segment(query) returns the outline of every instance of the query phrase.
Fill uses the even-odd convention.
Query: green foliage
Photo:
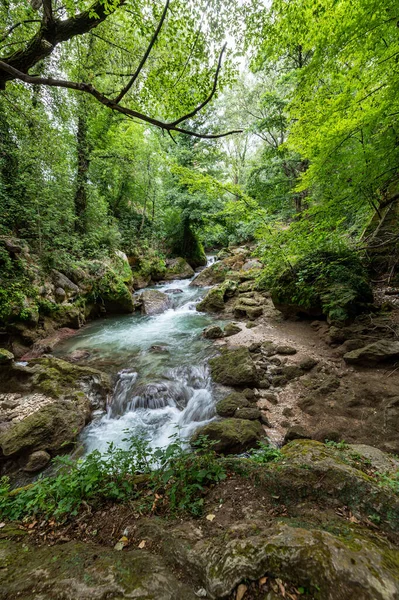
[[[259,442],[259,448],[251,451],[250,454],[249,459],[254,462],[258,464],[264,464],[272,462],[277,462],[281,457],[281,451],[277,448],[272,447],[262,442]]]
[[[369,304],[373,298],[365,270],[356,253],[346,250],[340,252],[322,251],[316,251],[299,260],[296,264],[285,269],[283,273],[276,278],[271,289],[273,301],[279,304],[293,304],[304,309],[320,308],[325,315],[332,321],[343,321],[354,316]]]
[[[53,461],[57,468],[57,474],[53,477],[41,477],[31,485],[11,492],[6,476],[1,479],[0,494],[0,513],[3,518],[13,520],[34,516],[48,518],[52,517],[62,520],[77,515],[82,504],[96,507],[107,501],[122,502],[130,500],[137,501],[142,512],[153,512],[159,501],[159,509],[168,512],[188,511],[196,516],[200,514],[203,506],[203,496],[209,486],[222,480],[226,477],[223,463],[218,460],[212,448],[212,443],[203,438],[199,439],[193,449],[188,449],[176,435],[167,448],[152,449],[146,440],[135,438],[127,439],[127,449],[118,448],[111,444],[103,455],[96,450],[83,460],[75,461],[68,457],[58,457]]]

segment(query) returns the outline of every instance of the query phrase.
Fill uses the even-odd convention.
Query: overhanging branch
[[[0,60],[0,69],[9,74],[11,79],[17,79],[29,84],[72,89],[81,92],[87,93],[92,96],[100,103],[115,111],[128,116],[133,117],[169,132],[173,131],[203,139],[215,139],[242,132],[242,130],[235,130],[218,134],[202,134],[176,126],[199,112],[199,110],[209,102],[214,93],[214,90],[209,98],[190,113],[171,123],[166,123],[154,118],[129,108],[121,106],[117,103],[100,92],[90,84],[58,79],[33,76],[26,74],[11,66],[5,62]],[[214,89],[216,84],[214,82]]]
[[[162,14],[156,30],[149,44],[147,49],[142,58],[136,71],[128,83],[121,91],[114,101],[117,105],[121,101],[126,94],[131,88],[136,80],[145,64],[161,30],[163,24],[168,10],[170,0],[167,0]]]

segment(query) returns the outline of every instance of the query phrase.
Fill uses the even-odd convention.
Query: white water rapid
[[[155,288],[162,291],[176,290],[171,296],[174,306],[161,314],[150,317],[134,315],[116,317],[96,322],[84,329],[81,333],[67,341],[60,347],[58,354],[64,356],[75,350],[86,350],[90,355],[86,364],[116,373],[115,387],[107,412],[93,421],[83,432],[81,438],[87,453],[97,449],[103,453],[111,441],[120,448],[128,444],[123,440],[132,435],[144,435],[154,448],[169,445],[171,436],[178,432],[181,438],[187,439],[198,426],[211,420],[215,415],[212,387],[206,360],[212,350],[211,344],[200,335],[204,327],[215,322],[210,316],[196,311],[195,306],[204,293],[203,289],[189,286],[190,280],[176,280]],[[208,264],[214,263],[214,257],[209,257]]]

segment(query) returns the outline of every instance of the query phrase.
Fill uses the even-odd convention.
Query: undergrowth
[[[185,510],[194,515],[201,514],[205,492],[208,486],[222,481],[226,476],[223,462],[218,460],[213,448],[213,443],[201,436],[192,449],[187,449],[175,434],[168,448],[151,448],[147,440],[136,438],[130,438],[126,449],[117,448],[111,443],[104,455],[96,450],[83,459],[76,461],[68,457],[55,457],[54,462],[58,468],[56,476],[40,478],[30,486],[12,491],[7,478],[3,477],[0,481],[0,514],[2,519],[17,520],[31,516],[64,520],[69,516],[76,516],[82,505],[96,507],[107,501],[122,502],[132,500],[137,500],[139,510],[143,513],[158,512],[173,513]]]

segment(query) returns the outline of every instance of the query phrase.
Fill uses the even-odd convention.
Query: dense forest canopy
[[[0,8],[0,145],[0,170],[1,234],[14,236],[27,242],[46,267],[62,266],[64,262],[106,256],[118,248],[129,254],[148,252],[158,260],[178,254],[199,263],[203,245],[209,248],[255,240],[266,264],[265,282],[313,249],[364,247],[362,235],[373,214],[381,220],[384,207],[397,197],[398,139],[398,10],[395,2],[308,0],[261,2],[225,2],[221,0],[149,2],[134,0],[4,2]]]

